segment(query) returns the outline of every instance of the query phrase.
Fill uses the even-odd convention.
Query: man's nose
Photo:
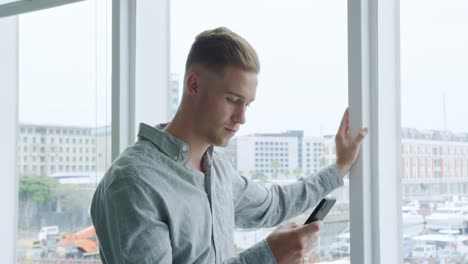
[[[233,116],[232,119],[233,122],[240,124],[244,124],[246,121],[245,113],[246,109],[246,106],[240,106],[236,111]]]

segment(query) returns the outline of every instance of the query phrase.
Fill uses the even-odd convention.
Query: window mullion
[[[112,149],[112,161],[129,145],[134,141],[135,135],[135,75],[135,43],[136,21],[136,5],[135,1],[129,0],[114,0],[112,7]]]
[[[135,127],[141,122],[153,125],[159,123],[168,121],[170,109],[169,95],[170,77],[170,0],[164,0],[154,1],[150,0],[138,1],[137,10],[137,22],[138,26],[136,40],[136,78],[135,109]]]
[[[351,172],[350,191],[351,251],[351,262],[360,264],[401,263],[402,259],[401,240],[401,209],[399,147],[400,142],[399,75],[399,49],[398,0],[348,0],[349,85],[350,127],[351,136],[355,136],[360,127],[369,127],[370,132],[368,138],[363,144],[361,154]]]
[[[0,94],[0,119],[2,122],[0,133],[0,158],[2,166],[2,175],[0,189],[0,199],[3,201],[2,208],[3,217],[0,218],[0,226],[4,227],[0,244],[0,255],[3,263],[17,263],[15,258],[16,252],[17,210],[18,206],[18,184],[16,164],[17,152],[17,131],[18,109],[18,18],[14,17],[0,19],[0,32],[2,32],[0,44],[0,78],[1,85]]]
[[[20,1],[15,1],[1,5],[0,6],[0,18],[10,16],[22,14],[24,13],[36,11],[49,8],[56,7],[76,2],[82,1],[84,0],[43,0],[37,1],[25,0]]]

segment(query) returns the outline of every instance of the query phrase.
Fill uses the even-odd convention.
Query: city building
[[[279,178],[296,178],[306,173],[312,173],[318,170],[323,162],[324,147],[322,138],[314,138],[304,139],[303,135],[303,131],[288,131],[284,133],[272,134],[257,134],[242,136],[232,139],[225,152],[232,164],[239,172],[245,176],[253,178],[258,178],[262,176],[266,176],[274,179]]]
[[[303,141],[303,155],[302,159],[303,161],[302,166],[300,166],[304,171],[306,175],[313,173],[317,171],[326,166],[329,162],[325,156],[325,146],[326,141],[322,138],[318,137],[312,138],[305,138]]]
[[[420,199],[431,196],[431,199],[442,199],[443,194],[448,194],[455,195],[468,193],[468,134],[456,134],[451,132],[447,132],[434,130],[420,130],[405,128],[402,131],[401,156],[401,174],[403,185],[403,195],[415,198],[419,196]]]
[[[180,84],[179,75],[175,73],[171,73],[170,81],[169,96],[169,113],[168,120],[171,120],[174,116],[177,111],[179,104],[179,86]]]
[[[454,195],[468,193],[468,134],[459,134],[434,130],[422,130],[402,128],[401,155],[401,175],[403,186],[403,196],[411,198],[420,198],[424,200],[424,196],[430,196],[434,199],[442,199],[444,194]],[[302,131],[295,131],[276,134],[258,134],[242,136],[233,139],[226,149],[226,153],[234,167],[243,175],[249,177],[256,175],[264,175],[273,179],[278,178],[282,179],[288,178],[292,175],[297,176],[307,175],[337,161],[334,135],[326,135],[322,137],[304,138]]]
[[[56,173],[94,171],[104,171],[110,163],[111,158],[110,151],[110,127],[104,127],[96,128],[53,125],[49,126],[45,125],[23,124],[19,124],[18,145],[17,168],[19,175],[35,175],[48,176]]]

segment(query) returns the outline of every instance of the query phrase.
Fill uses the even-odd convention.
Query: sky
[[[261,64],[256,100],[247,111],[247,122],[240,130],[239,135],[266,132],[281,132],[287,130],[303,130],[308,137],[335,133],[342,114],[347,104],[347,0],[314,1],[304,0],[279,1],[171,0],[171,70],[182,78],[186,56],[196,34],[204,30],[220,26],[227,26],[248,40],[257,51]],[[110,44],[106,39],[106,22],[105,1],[88,1],[20,16],[20,66],[19,117],[21,122],[89,126],[102,125],[110,122],[109,60]],[[437,1],[433,0],[400,1],[401,49],[401,98],[402,126],[423,129],[444,129],[443,100],[445,96],[447,130],[468,132],[468,34],[464,34],[468,25],[468,1],[460,0]]]

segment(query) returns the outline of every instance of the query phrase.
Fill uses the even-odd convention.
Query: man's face
[[[209,145],[220,146],[226,146],[231,138],[239,130],[240,126],[246,122],[245,112],[250,103],[255,99],[256,88],[257,84],[257,74],[253,72],[247,72],[238,68],[229,66],[225,68],[223,76],[219,76],[213,73],[206,74],[202,74],[199,79],[199,93],[197,97],[196,110],[196,131],[199,137]]]

